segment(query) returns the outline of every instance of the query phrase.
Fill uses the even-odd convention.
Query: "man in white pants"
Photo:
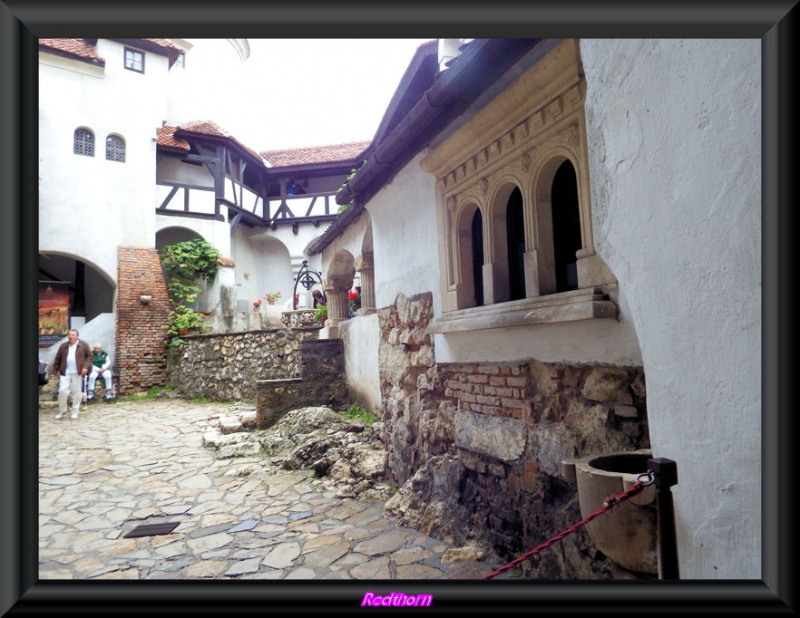
[[[94,343],[92,351],[92,367],[88,379],[88,392],[87,394],[88,400],[92,400],[94,396],[95,383],[98,376],[102,376],[105,384],[105,399],[112,399],[114,395],[112,391],[112,372],[110,369],[111,360],[107,352],[102,349],[101,343]]]
[[[72,401],[72,419],[77,419],[79,414],[82,396],[82,383],[84,378],[88,373],[92,365],[92,355],[88,344],[80,339],[77,329],[70,329],[67,336],[68,340],[59,346],[53,363],[52,376],[58,378],[58,413],[54,418],[61,419],[67,410],[67,400],[71,395]]]

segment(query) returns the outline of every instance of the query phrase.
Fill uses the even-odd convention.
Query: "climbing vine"
[[[337,191],[337,193],[341,192],[346,186],[348,181],[354,177],[361,167],[362,167],[368,162],[365,158],[361,164],[358,168],[352,168],[350,173]],[[348,208],[353,205],[353,199],[351,201],[345,204],[340,205],[336,215],[339,215],[342,213]]]
[[[165,246],[160,251],[161,264],[168,278],[167,287],[172,308],[167,318],[166,331],[169,338],[169,345],[174,347],[183,342],[178,336],[182,330],[196,330],[203,331],[209,329],[203,314],[187,306],[195,301],[202,289],[197,285],[200,279],[212,284],[219,269],[221,253],[204,239],[194,239]]]

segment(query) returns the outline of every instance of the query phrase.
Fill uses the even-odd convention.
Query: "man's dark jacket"
[[[87,373],[91,370],[92,362],[92,353],[89,344],[84,341],[79,339],[77,342],[77,346],[75,354],[76,358],[76,362],[79,370],[85,368]],[[54,359],[52,373],[54,374],[66,375],[67,361],[69,342],[67,341],[60,345]]]

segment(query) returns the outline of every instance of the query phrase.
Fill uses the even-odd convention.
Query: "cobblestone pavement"
[[[39,414],[39,579],[304,579],[478,579],[500,566],[481,562],[449,561],[455,547],[400,526],[383,516],[382,503],[338,498],[320,488],[311,471],[274,470],[275,474],[254,478],[239,474],[245,466],[260,461],[259,457],[218,459],[213,450],[203,447],[202,435],[224,404],[197,404],[175,399],[152,399],[133,402],[95,403],[85,406],[78,419],[54,419],[56,409],[43,402]],[[135,527],[161,523],[178,523],[171,533],[125,538]]]

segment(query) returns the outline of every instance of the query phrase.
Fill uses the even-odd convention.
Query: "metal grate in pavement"
[[[150,536],[169,534],[171,532],[178,526],[180,522],[168,522],[164,523],[139,525],[123,536],[123,538],[128,538]]]

